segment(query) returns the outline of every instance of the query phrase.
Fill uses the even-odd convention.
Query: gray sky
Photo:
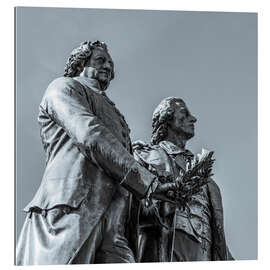
[[[236,259],[257,259],[257,14],[247,13],[187,12],[159,11],[142,11],[46,8],[18,8],[17,13],[17,198],[17,230],[20,231],[25,215],[21,210],[32,198],[40,183],[45,165],[45,155],[42,149],[37,121],[38,107],[45,89],[52,80],[62,75],[66,60],[71,50],[84,40],[100,40],[106,42],[115,64],[116,75],[107,93],[124,115],[131,129],[132,140],[141,139],[148,141],[151,134],[151,119],[153,110],[162,99],[168,96],[182,97],[191,111],[197,118],[195,137],[186,146],[196,154],[202,147],[215,151],[214,177],[222,192],[225,217],[225,230],[227,241],[232,253]]]

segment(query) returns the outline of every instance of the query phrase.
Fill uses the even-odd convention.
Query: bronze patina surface
[[[105,43],[98,41],[94,42],[86,41],[77,48],[73,50],[67,62],[64,76],[56,79],[50,84],[45,92],[39,107],[38,121],[40,125],[40,133],[46,157],[46,166],[41,184],[33,199],[25,208],[27,216],[18,241],[16,261],[17,265],[47,264],[110,263],[135,262],[134,256],[126,237],[126,225],[129,214],[131,193],[139,200],[150,194],[159,198],[165,198],[165,193],[174,185],[162,185],[153,174],[148,171],[133,158],[129,133],[129,128],[124,118],[115,105],[107,96],[105,92],[114,76],[114,65]]]
[[[202,187],[201,191],[192,196],[191,200],[183,207],[167,202],[157,200],[153,200],[151,205],[147,207],[141,202],[133,199],[133,226],[137,226],[136,255],[139,262],[197,261],[224,260],[231,260],[233,259],[226,245],[224,230],[222,200],[219,188],[213,179],[209,179],[207,184]],[[190,165],[194,157],[192,153],[186,149],[186,142],[194,136],[194,126],[196,119],[189,111],[186,105],[182,99],[170,97],[163,100],[154,111],[152,125],[153,126],[151,145],[140,141],[134,143],[134,156],[144,167],[154,174],[168,182],[175,182],[177,178],[185,172]]]

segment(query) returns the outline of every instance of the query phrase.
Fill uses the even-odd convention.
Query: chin
[[[110,85],[110,81],[108,80],[98,80],[101,87],[103,91],[107,91],[106,90],[109,86]]]

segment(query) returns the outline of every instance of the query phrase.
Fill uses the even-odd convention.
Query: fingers
[[[169,202],[175,204],[176,204],[176,201],[173,200],[173,198],[171,198],[163,194],[157,194],[153,195],[154,198],[158,200]]]
[[[164,183],[166,184],[161,184],[159,188],[160,193],[161,192],[165,192],[167,191],[176,189],[176,184],[174,183]]]
[[[175,192],[171,190],[169,190],[166,195],[167,195],[168,198],[174,198],[175,196]]]

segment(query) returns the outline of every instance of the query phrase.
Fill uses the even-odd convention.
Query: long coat
[[[83,244],[100,220],[110,205],[113,197],[116,192],[125,197],[129,196],[129,191],[139,199],[144,197],[153,180],[154,176],[136,162],[131,154],[129,130],[124,118],[107,96],[95,87],[95,80],[89,81],[82,77],[69,78],[63,76],[53,81],[48,87],[40,104],[38,120],[41,128],[40,133],[46,156],[46,167],[40,186],[33,199],[24,209],[28,214],[17,245],[17,264],[62,264],[71,263]],[[35,219],[31,220],[31,212],[36,211],[43,213],[58,206],[66,206],[76,210],[87,197],[89,207],[87,214],[77,219],[72,219],[72,215],[66,215],[67,222],[58,230],[44,234],[44,230],[39,227],[47,224],[35,224]],[[43,246],[40,246],[38,238],[42,240]]]
[[[222,198],[218,185],[210,178],[208,184],[204,187],[202,192],[197,197],[194,205],[189,204],[188,207],[193,215],[186,215],[185,211],[180,209],[175,209],[175,207],[169,203],[165,202],[161,202],[163,210],[167,211],[167,216],[171,211],[176,214],[176,220],[175,229],[179,230],[198,242],[202,242],[207,238],[207,242],[211,242],[211,248],[207,260],[232,260],[233,258],[226,244],[224,229]],[[160,247],[158,230],[163,230],[162,226],[157,226],[155,214],[143,206],[143,203],[133,200],[133,217],[132,219],[133,227],[137,226],[137,246],[135,247],[137,260],[142,262],[147,261],[168,261],[170,250],[161,250],[167,249],[165,245],[169,238],[173,238],[169,233],[162,241],[164,242]],[[183,152],[180,148],[168,141],[162,141],[157,145],[144,147],[134,150],[134,157],[145,167],[160,177],[164,177],[168,179],[174,179],[176,170],[172,156],[176,156]],[[211,217],[209,221],[205,220],[205,212],[209,211],[208,215]],[[185,171],[186,163],[181,160],[183,164],[179,163]],[[192,259],[192,255],[187,253],[187,257]],[[193,154],[186,149],[188,156]],[[185,250],[185,243],[180,243],[183,247]],[[199,260],[206,260],[205,256]],[[138,213],[135,209],[141,209]],[[191,254],[194,251],[190,250]]]

